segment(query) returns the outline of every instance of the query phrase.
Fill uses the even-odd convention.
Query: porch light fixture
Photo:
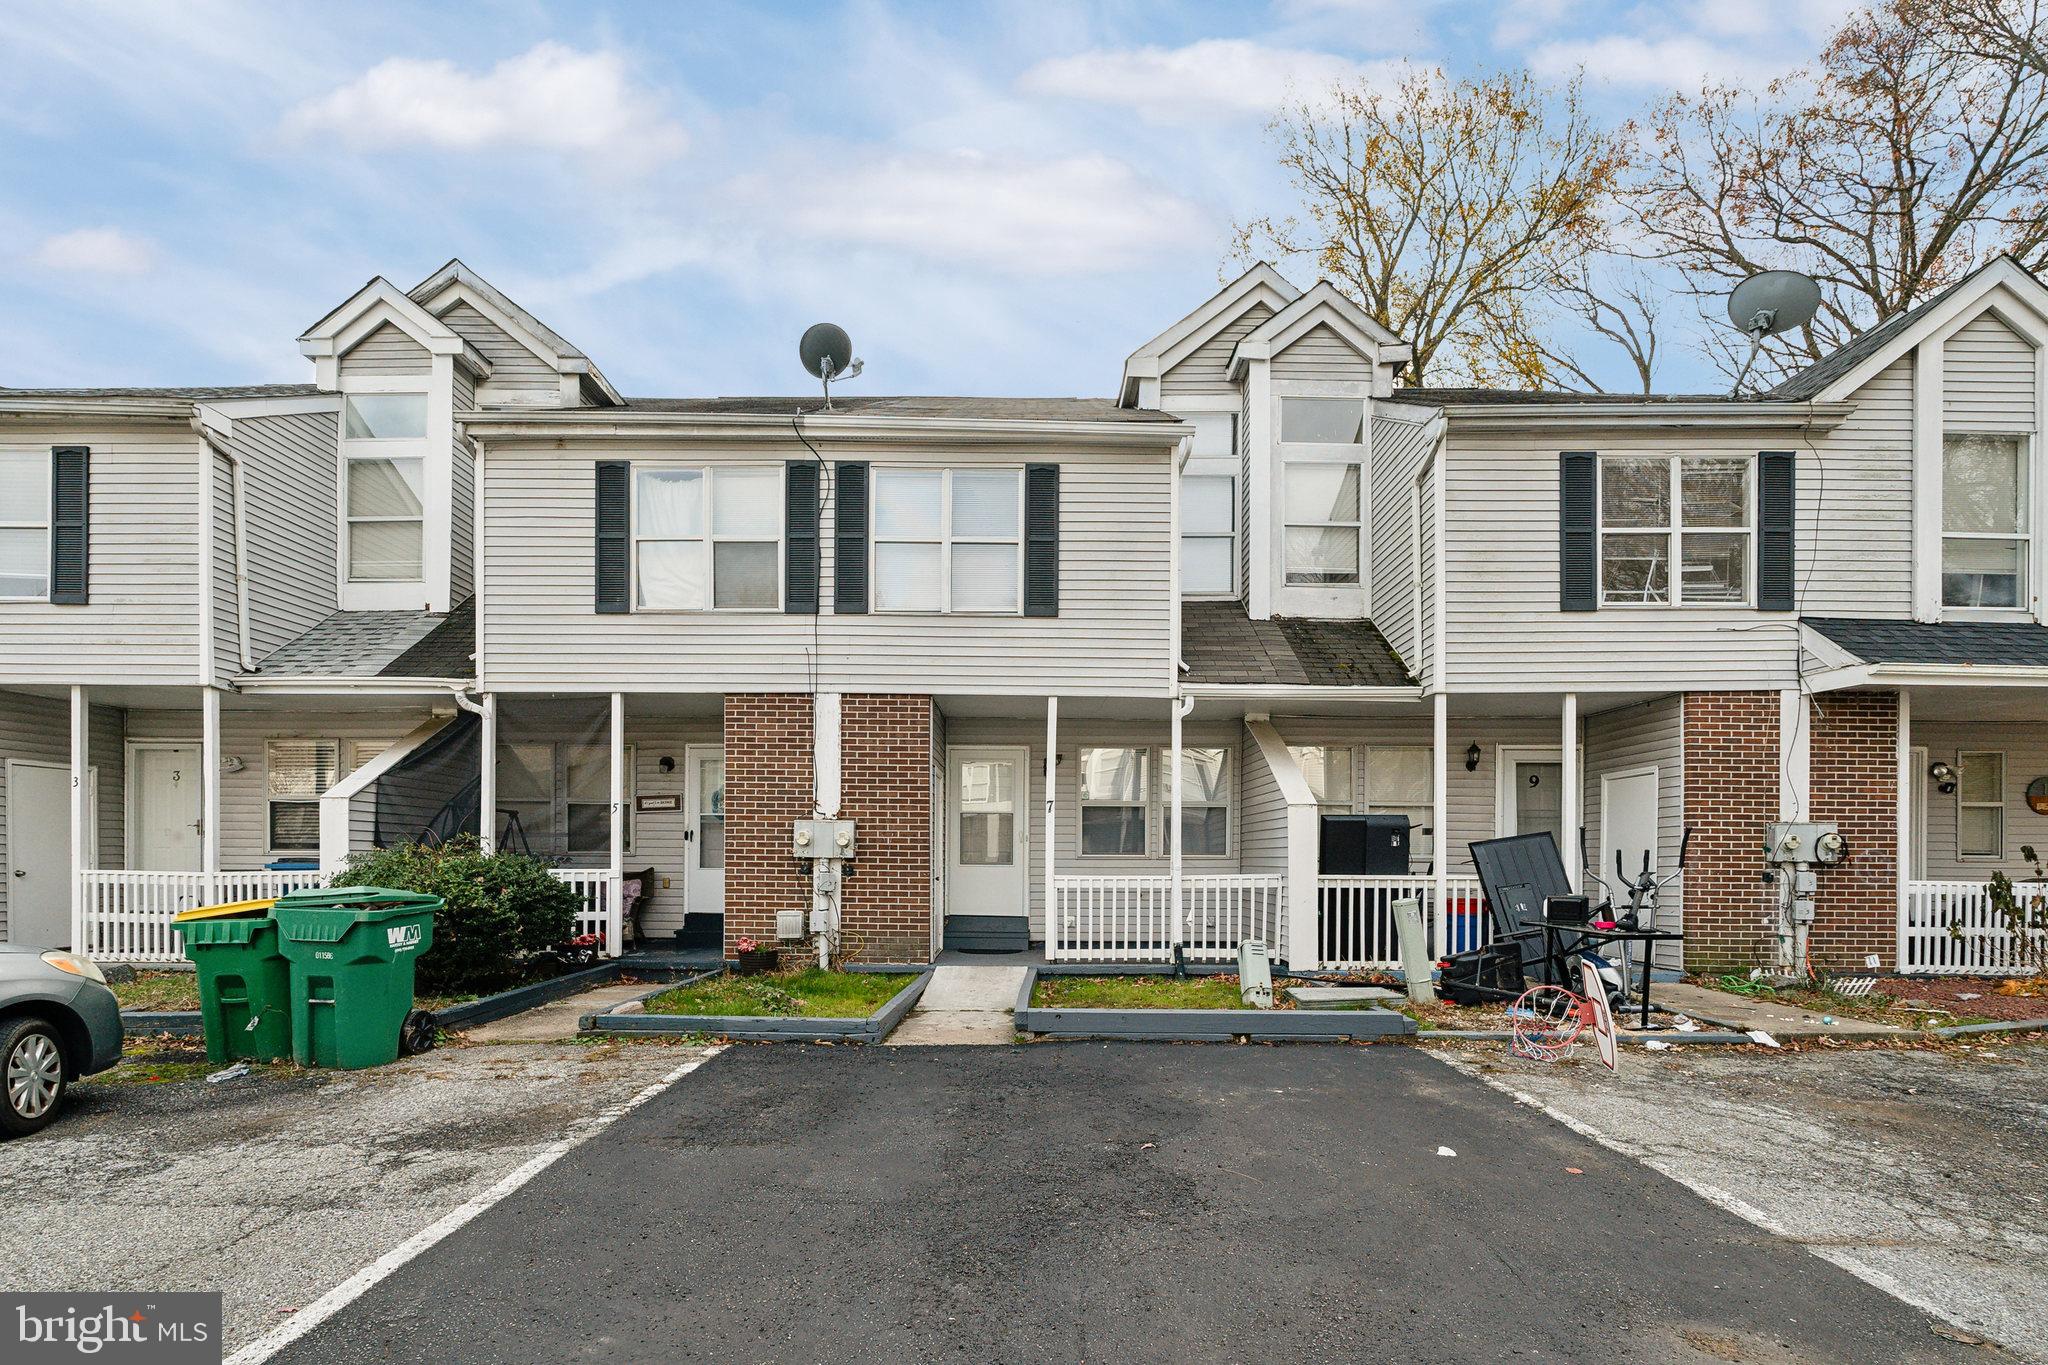
[[[1465,753],[1465,770],[1474,773],[1479,765],[1482,755],[1480,746],[1474,741],[1468,747]]]
[[[1929,767],[1928,776],[1936,785],[1938,791],[1943,795],[1952,794],[1956,789],[1957,783],[1956,770],[1949,763],[1937,761]]]

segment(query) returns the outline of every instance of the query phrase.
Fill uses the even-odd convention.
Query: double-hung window
[[[714,467],[694,468],[635,468],[633,505],[635,602],[639,608],[660,610],[775,609],[782,601],[783,472],[778,468]]]
[[[1753,460],[1717,456],[1603,455],[1599,464],[1601,602],[1606,605],[1628,604],[1741,605],[1751,600],[1754,516]]]
[[[2005,815],[2004,804],[2005,756],[2000,751],[1958,753],[1957,818],[1957,851],[1959,856],[1970,858],[2003,858],[2005,849]]]
[[[1284,397],[1280,399],[1280,436],[1283,471],[1284,561],[1286,584],[1301,586],[1355,585],[1361,582],[1362,492],[1365,422],[1362,398]]]
[[[1945,607],[2023,609],[2029,606],[2030,490],[2028,441],[2023,436],[1949,432],[1944,438],[1942,493],[1942,594]]]
[[[1183,855],[1199,857],[1221,857],[1229,854],[1229,750],[1222,747],[1183,746],[1180,752],[1182,789],[1180,835]]]
[[[1080,853],[1086,856],[1142,856],[1148,852],[1149,768],[1150,750],[1143,748],[1083,748],[1079,755]]]
[[[345,500],[348,580],[355,582],[417,582],[423,578],[424,479],[427,394],[399,392],[359,392],[344,396],[342,444],[345,470]]]
[[[276,854],[318,853],[319,846],[319,799],[341,776],[341,745],[337,740],[283,738],[269,740],[266,745],[267,819],[269,849]]]
[[[51,456],[45,452],[0,452],[0,600],[43,600],[49,596],[51,477]]]
[[[872,483],[873,525],[872,576],[875,610],[883,612],[1019,614],[1022,597],[1023,470],[1019,469],[932,469],[876,467]]]
[[[1181,583],[1184,596],[1233,596],[1237,563],[1235,490],[1236,480],[1228,475],[1186,475],[1181,480]]]
[[[1295,759],[1321,811],[1328,813],[1351,813],[1354,809],[1353,752],[1349,747],[1318,745],[1289,745],[1290,752]]]

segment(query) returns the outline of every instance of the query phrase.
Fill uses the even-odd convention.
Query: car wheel
[[[400,1054],[409,1056],[424,1053],[432,1049],[437,1039],[438,1026],[433,1014],[425,1010],[414,1010],[408,1014],[401,1028]]]
[[[53,1120],[60,1106],[66,1086],[64,1059],[61,1041],[54,1027],[40,1018],[29,1017],[0,1022],[0,1132],[13,1137],[36,1132]]]

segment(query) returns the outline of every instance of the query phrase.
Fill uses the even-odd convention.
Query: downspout
[[[243,673],[253,671],[250,635],[249,589],[246,557],[247,533],[246,508],[247,499],[244,465],[232,449],[222,444],[195,412],[190,425],[214,455],[227,461],[230,469],[233,510],[234,577],[237,626],[238,659]],[[211,499],[210,479],[204,495]],[[210,566],[211,545],[207,552]]]
[[[1192,452],[1192,437],[1184,437],[1178,442],[1170,473],[1169,504],[1169,693],[1171,701],[1170,816],[1167,827],[1169,855],[1169,913],[1176,976],[1183,974],[1184,925],[1183,860],[1181,825],[1183,789],[1181,767],[1182,723],[1195,701],[1181,692],[1181,571],[1180,535],[1182,471]]]

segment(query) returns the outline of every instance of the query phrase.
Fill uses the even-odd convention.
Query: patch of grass
[[[196,972],[139,972],[133,981],[109,985],[116,996],[121,1009],[151,1012],[196,1011],[199,1007],[199,990]]]
[[[727,974],[662,993],[645,1003],[645,1012],[653,1014],[760,1017],[859,1018],[872,1014],[913,979],[909,974],[857,973],[809,969],[797,972],[744,977]]]
[[[1038,1008],[1159,1009],[1244,1009],[1236,975],[1210,975],[1179,978],[1157,975],[1074,976],[1042,974],[1037,979],[1031,1003]],[[1283,998],[1276,989],[1276,1004]]]

